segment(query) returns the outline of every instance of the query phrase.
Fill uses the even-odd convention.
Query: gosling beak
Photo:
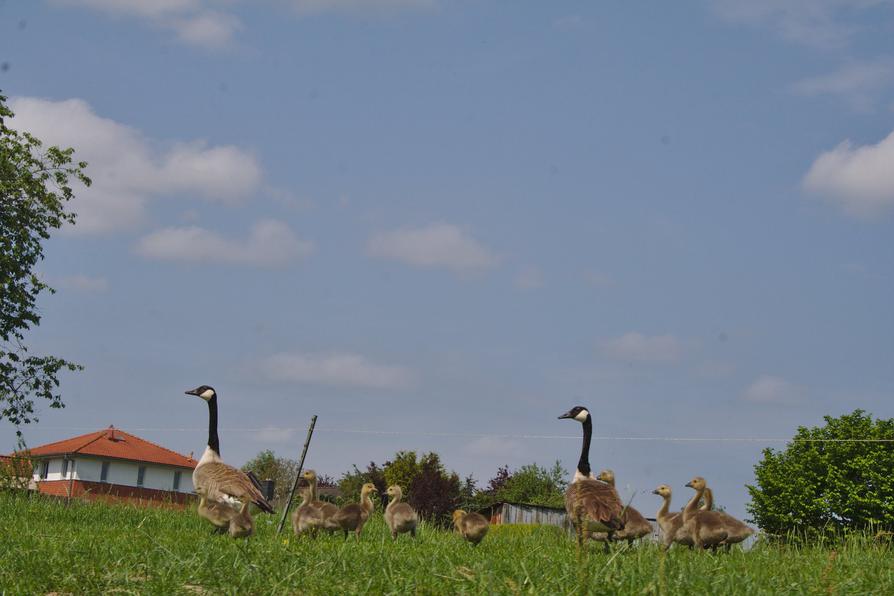
[[[558,419],[568,419],[573,418],[573,415],[571,411],[569,411],[559,416]]]
[[[658,495],[659,493],[657,489],[656,489],[652,491],[652,494]]]
[[[687,482],[684,486],[686,487],[693,488],[692,483],[693,482]]]

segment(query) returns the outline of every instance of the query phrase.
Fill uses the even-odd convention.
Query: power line
[[[760,437],[690,437],[668,436],[593,436],[591,440],[608,441],[675,442],[700,442],[753,443],[780,442],[828,443],[894,443],[894,439],[853,439],[849,438],[833,439]],[[501,434],[412,431],[401,430],[397,431],[362,429],[330,428],[317,428],[316,433],[334,433],[388,436],[412,436],[427,437],[516,439],[523,440],[580,440],[580,435]],[[263,433],[290,433],[304,430],[296,427],[265,427],[245,428],[230,427],[218,429],[222,432]],[[203,432],[207,428],[141,427],[128,427],[120,429],[130,432]],[[75,431],[96,431],[96,427],[40,427],[32,430]]]

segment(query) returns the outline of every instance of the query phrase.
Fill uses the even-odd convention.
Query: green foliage
[[[287,498],[298,469],[297,461],[283,457],[279,457],[271,450],[264,450],[259,453],[251,460],[241,467],[243,471],[252,471],[258,479],[263,480],[274,479],[274,507],[278,509]]]
[[[0,94],[0,408],[0,415],[16,425],[20,437],[20,425],[38,421],[34,414],[34,397],[48,400],[53,408],[64,407],[58,388],[58,373],[62,370],[80,370],[80,366],[58,357],[32,355],[24,342],[26,332],[40,323],[40,314],[35,301],[43,291],[54,291],[37,277],[35,267],[44,257],[43,242],[50,238],[50,231],[75,222],[75,214],[65,208],[74,195],[70,182],[75,179],[86,185],[91,183],[84,173],[86,162],[73,163],[74,148],[43,147],[42,142],[27,132],[18,132],[5,127],[4,120],[14,116],[5,103],[6,98]]]
[[[508,467],[499,468],[496,476],[490,481],[488,490],[482,492],[476,499],[480,508],[498,502],[511,502],[564,508],[564,493],[567,486],[566,478],[567,472],[557,460],[551,468],[542,467],[534,463],[523,466],[514,472],[510,472]]]
[[[239,541],[212,534],[209,524],[192,510],[180,511],[59,500],[0,492],[0,585],[6,594],[476,594],[894,594],[894,572],[889,545],[858,535],[831,546],[819,545],[799,546],[758,543],[753,549],[715,555],[681,549],[662,554],[654,544],[617,548],[609,555],[596,543],[579,557],[573,537],[553,526],[499,526],[492,528],[481,545],[473,548],[454,532],[442,531],[423,525],[415,540],[404,535],[393,544],[378,509],[368,522],[359,541],[336,535],[296,538],[290,531],[276,536],[277,516],[255,515],[256,533],[251,539]]]
[[[341,500],[341,504],[352,502],[357,502],[363,484],[368,482],[374,484],[380,496],[384,499],[384,494],[387,487],[383,471],[374,462],[370,462],[367,467],[366,471],[360,471],[355,464],[352,470],[343,474],[337,483],[337,485],[342,494]]]
[[[434,453],[425,454],[419,464],[419,472],[412,481],[409,487],[409,502],[421,517],[429,522],[442,527],[448,527],[452,522],[452,512],[458,507],[461,497],[461,489],[459,476],[455,473],[448,473],[441,462],[439,456]]]
[[[752,499],[748,508],[755,522],[767,533],[783,535],[793,532],[803,535],[845,530],[880,529],[890,531],[894,528],[894,442],[851,442],[846,439],[894,439],[894,419],[875,419],[860,410],[837,418],[825,416],[825,425],[811,428],[801,427],[784,451],[764,450],[762,461],[755,466],[756,486],[748,486]]]
[[[401,487],[405,493],[421,470],[420,464],[417,460],[417,455],[415,451],[398,451],[392,460],[386,462],[383,467],[384,477],[387,485],[397,485]]]

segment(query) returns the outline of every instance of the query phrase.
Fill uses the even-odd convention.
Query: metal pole
[[[309,426],[306,440],[301,454],[297,471],[287,500],[285,504],[280,522],[277,531],[277,535],[281,533],[286,520],[291,503],[301,475],[305,458],[315,425],[317,419],[317,415],[313,415]]]

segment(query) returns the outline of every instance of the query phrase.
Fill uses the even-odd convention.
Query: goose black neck
[[[588,415],[582,424],[583,428],[583,437],[582,450],[577,469],[580,473],[587,477],[591,474],[591,470],[588,457],[590,446],[592,431],[592,426],[591,417]]]
[[[220,454],[218,431],[218,420],[217,397],[215,394],[208,402],[209,412],[209,424],[208,445],[215,453]]]

